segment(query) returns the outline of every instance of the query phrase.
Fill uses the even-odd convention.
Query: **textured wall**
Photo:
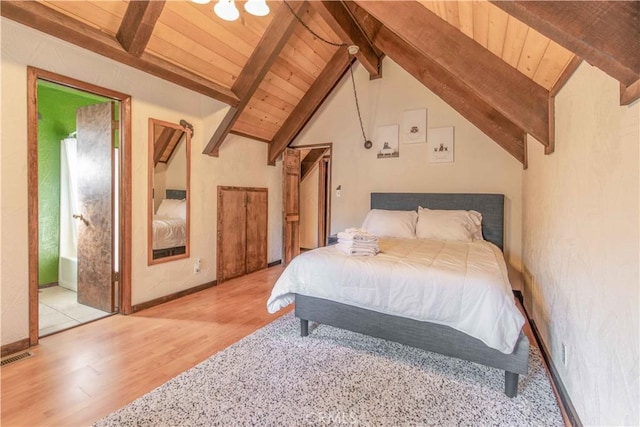
[[[374,142],[374,149],[364,150],[362,136],[356,112],[352,85],[348,72],[307,127],[295,141],[296,145],[333,142],[332,195],[331,233],[335,233],[347,227],[360,226],[369,208],[369,194],[376,191],[399,192],[485,192],[506,194],[505,249],[508,261],[516,268],[520,268],[521,246],[521,215],[522,165],[494,142],[391,60],[386,57],[383,62],[383,78],[371,81],[365,70],[358,65],[355,70],[356,84],[364,127],[368,138]],[[376,155],[376,132],[378,126],[402,123],[403,111],[418,108],[428,108],[428,127],[455,126],[455,163],[428,163],[427,144],[400,144],[399,158],[378,159]],[[335,187],[342,185],[341,198],[335,198]]]
[[[68,111],[62,109],[57,111],[54,98],[58,92],[47,87],[38,87],[39,112],[42,118],[38,121],[38,180],[39,238],[38,247],[39,256],[38,281],[40,286],[58,281],[59,236],[60,208],[60,141],[75,129],[75,111],[70,124]]]
[[[640,101],[628,106],[619,106],[619,83],[584,62],[556,98],[556,152],[546,157],[539,143],[529,145],[529,167],[524,176],[524,218],[523,257],[525,266],[532,274],[526,279],[525,300],[528,311],[534,318],[581,420],[586,425],[639,425],[639,273],[639,155]],[[567,348],[567,366],[562,363],[562,342]]]
[[[2,260],[0,276],[1,288],[1,344],[5,345],[28,337],[27,158],[27,123],[26,68],[28,64],[132,95],[132,198],[133,202],[132,281],[133,304],[140,303],[202,284],[215,279],[216,227],[216,190],[218,185],[243,185],[269,188],[269,262],[281,258],[281,201],[280,162],[275,167],[267,165],[267,145],[231,135],[222,147],[218,158],[202,155],[202,150],[224,115],[226,105],[195,93],[3,18],[1,22],[1,101],[3,107],[1,113],[1,213],[2,233],[0,243]],[[183,118],[195,126],[195,136],[192,143],[192,189],[191,258],[147,267],[147,217],[148,117],[177,123]],[[198,275],[193,274],[194,257],[202,258],[202,272]]]

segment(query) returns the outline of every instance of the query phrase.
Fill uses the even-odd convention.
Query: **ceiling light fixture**
[[[270,10],[267,4],[266,5],[266,0],[249,0],[244,4],[244,9],[249,13],[255,16],[261,17],[265,16],[269,14]]]
[[[238,19],[240,15],[234,0],[218,0],[213,9],[216,15],[222,19],[228,21],[234,21]],[[244,5],[244,9],[250,14],[255,16],[262,17],[269,14],[270,10],[265,0],[247,0]],[[212,0],[190,0],[193,2],[199,4],[207,4]]]
[[[222,19],[228,21],[236,21],[239,17],[239,12],[235,5],[234,0],[219,0],[216,4],[213,9],[216,15]]]

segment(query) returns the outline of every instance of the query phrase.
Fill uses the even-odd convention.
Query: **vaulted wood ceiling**
[[[583,58],[619,81],[622,105],[640,98],[640,2],[528,1],[301,1],[269,1],[270,15],[258,18],[242,11],[239,21],[225,22],[213,14],[212,4],[202,5],[186,1],[2,1],[1,15],[231,105],[219,128],[202,130],[211,135],[204,152],[215,157],[230,132],[269,143],[268,163],[273,164],[285,147],[293,141],[355,59],[363,65],[372,78],[385,78],[380,59],[387,55],[526,166],[526,134],[536,137],[550,154],[554,148],[554,97]],[[345,46],[355,44],[361,48],[355,57],[349,55]],[[332,44],[320,41],[305,26]]]

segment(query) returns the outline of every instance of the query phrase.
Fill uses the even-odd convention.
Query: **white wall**
[[[269,262],[281,258],[281,164],[267,167],[267,144],[231,135],[221,149],[219,158],[201,155],[203,148],[225,113],[226,105],[8,20],[2,18],[1,39],[2,46],[1,81],[2,190],[1,195],[2,234],[0,240],[2,250],[1,281],[1,344],[5,345],[28,337],[27,158],[27,125],[26,66],[30,65],[132,95],[132,189],[133,211],[132,302],[137,304],[214,280],[216,276],[216,206],[218,185],[269,187]],[[191,217],[191,258],[147,267],[147,201],[148,117],[176,123],[183,118],[194,125],[195,135],[192,142]],[[202,273],[193,275],[193,259],[202,258]]]
[[[299,200],[300,218],[300,247],[310,249],[318,247],[318,202],[319,196],[318,192],[319,180],[319,167],[317,162],[314,167],[300,184]]]
[[[295,145],[333,142],[332,163],[332,201],[331,234],[349,227],[360,226],[369,208],[370,192],[477,192],[500,193],[506,195],[505,250],[507,259],[517,270],[521,264],[521,200],[523,167],[520,163],[443,101],[391,60],[386,57],[383,62],[383,78],[370,81],[367,72],[359,65],[355,70],[356,86],[366,134],[374,143],[374,148],[365,151],[358,121],[351,80],[347,73],[307,127],[295,141]],[[446,164],[428,163],[427,144],[400,144],[400,158],[376,159],[376,130],[379,125],[402,124],[403,111],[418,108],[428,108],[428,127],[455,126],[455,162]],[[335,188],[342,185],[341,198],[335,198]]]
[[[173,189],[186,189],[187,169],[186,145],[185,138],[181,138],[171,157],[166,164],[166,188]]]
[[[619,83],[584,62],[556,98],[556,148],[553,154],[544,156],[542,146],[535,144],[529,146],[529,167],[524,176],[524,219],[523,260],[532,277],[525,280],[525,299],[528,312],[532,314],[581,420],[586,425],[639,425],[639,296],[639,192],[640,101],[628,106],[619,106]],[[567,345],[568,364],[562,365],[561,342]]]

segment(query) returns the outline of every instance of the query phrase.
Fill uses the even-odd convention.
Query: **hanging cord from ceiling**
[[[326,39],[318,34],[309,27],[296,13],[286,0],[283,2],[299,23],[317,39],[329,45],[341,48],[346,47],[349,55],[354,56],[358,53],[359,47],[355,45],[349,45],[346,43],[336,43]],[[349,66],[355,101],[359,122],[364,142],[364,147],[368,149],[372,147],[372,142],[367,139],[364,129],[357,94],[353,69],[354,60],[352,61]]]
[[[360,110],[359,105],[356,89],[354,74],[353,69],[353,61],[349,67],[351,78],[353,89],[357,113],[362,134],[364,143],[364,147],[367,149],[371,148],[372,142],[367,139],[364,129]]]
[[[342,47],[346,47],[349,45],[345,43],[336,43],[328,40],[324,38],[312,30],[296,13],[286,0],[284,3],[288,8],[289,10],[300,24],[308,31],[314,36],[325,43],[333,46]]]

